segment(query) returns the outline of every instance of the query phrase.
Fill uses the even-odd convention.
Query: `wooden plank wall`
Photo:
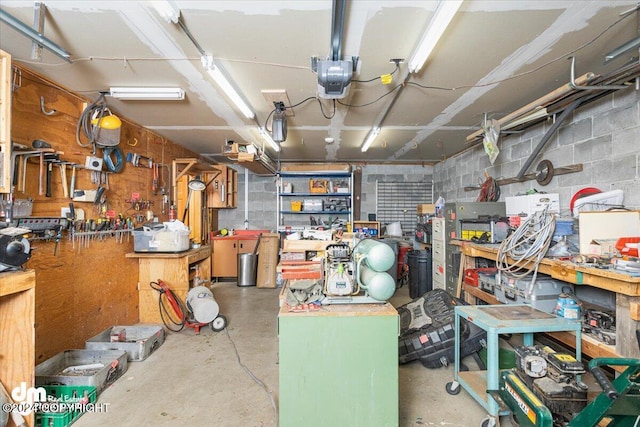
[[[54,242],[36,241],[32,243],[32,257],[24,267],[36,270],[36,364],[66,349],[84,348],[84,341],[109,326],[133,324],[138,321],[138,259],[126,259],[124,255],[133,251],[133,238],[117,241],[114,237],[91,241],[88,248],[81,248],[76,241],[75,248],[66,231],[54,255]],[[13,92],[12,115],[12,142],[31,146],[34,139],[41,139],[51,144],[56,150],[64,152],[62,159],[82,164],[91,151],[76,144],[76,125],[86,103],[92,101],[61,87],[20,66],[22,85]],[[133,192],[140,193],[141,198],[153,202],[152,208],[161,222],[169,219],[161,213],[162,196],[151,194],[152,169],[126,164],[122,172],[109,176],[109,188],[106,192],[109,208],[127,217],[136,214],[127,201]],[[199,156],[120,116],[123,122],[120,147],[124,153],[136,153],[170,165],[173,158]],[[16,191],[16,199],[32,198],[34,202],[33,216],[61,216],[61,207],[68,207],[70,199],[63,197],[60,170],[55,166],[52,175],[52,197],[38,196],[38,165],[34,158],[27,166],[27,182],[25,194]],[[76,189],[95,189],[97,184],[91,184],[89,170],[78,170]],[[74,207],[85,209],[86,218],[98,219],[99,213],[92,203],[74,203]],[[50,116],[43,114],[40,107],[40,96],[45,98],[46,110],[56,109],[57,113]],[[170,190],[170,176],[165,168],[166,186]],[[70,168],[67,179],[72,178]],[[99,149],[97,157],[103,157]]]

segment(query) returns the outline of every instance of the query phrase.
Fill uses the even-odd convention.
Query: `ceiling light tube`
[[[637,49],[640,45],[640,37],[636,37],[613,50],[605,55],[605,63],[613,60],[628,51],[632,49]]]
[[[527,123],[547,117],[548,113],[547,109],[543,107],[540,107],[527,114],[513,120],[501,126],[501,130],[508,130]]]
[[[272,138],[270,134],[263,127],[259,127],[259,131],[264,140],[277,152],[279,152],[281,148],[280,147]]]
[[[419,72],[458,10],[463,2],[463,0],[441,0],[438,5],[422,39],[409,62],[408,67],[410,73],[415,73]]]
[[[380,132],[380,127],[374,127],[370,132],[361,149],[362,152],[366,152],[369,148]]]
[[[177,87],[173,88],[165,87],[110,87],[110,96],[116,99],[125,100],[145,100],[149,101],[172,100],[183,100],[185,97],[185,91],[181,88]]]
[[[159,15],[169,23],[178,23],[181,13],[180,9],[173,1],[169,0],[153,0],[155,1],[150,1],[151,5],[155,8]]]
[[[219,67],[214,64],[212,56],[205,56],[203,55],[201,59],[204,67],[216,83],[236,106],[248,119],[252,119],[255,117],[255,113],[250,108],[231,84],[221,71]]]
[[[67,51],[37,31],[17,19],[0,8],[0,20],[13,28],[19,32],[58,56],[67,62],[72,63],[71,56]]]

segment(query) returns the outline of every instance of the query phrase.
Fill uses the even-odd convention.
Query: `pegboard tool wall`
[[[136,259],[126,259],[124,255],[133,251],[133,237],[123,238],[121,243],[112,237],[90,241],[89,246],[80,248],[78,243],[73,244],[65,231],[54,256],[54,241],[34,241],[31,259],[23,267],[36,270],[36,364],[64,350],[84,347],[84,341],[107,327],[118,324],[132,324],[138,322],[138,264]],[[35,139],[46,141],[58,152],[63,160],[84,165],[86,156],[91,154],[91,148],[84,148],[76,143],[76,126],[83,110],[92,100],[67,90],[21,66],[17,66],[21,77],[19,86],[12,91],[12,142],[30,147]],[[139,193],[141,199],[153,201],[151,207],[160,221],[168,221],[168,206],[165,215],[161,214],[162,194],[154,195],[152,191],[153,170],[147,167],[135,167],[126,162],[121,173],[109,173],[109,188],[106,192],[108,208],[126,217],[134,215],[129,201],[133,192]],[[128,120],[112,110],[122,121],[120,147],[124,154],[135,153],[169,165],[174,158],[199,156]],[[51,198],[39,194],[39,165],[36,157],[28,161],[25,191],[15,193],[16,199],[33,198],[33,216],[60,216],[62,207],[68,207],[71,199],[63,196],[61,172],[55,165],[52,172]],[[91,182],[90,170],[77,169],[76,189],[96,189],[97,184]],[[75,208],[83,208],[86,219],[99,218],[99,211],[91,202],[74,202]],[[55,108],[56,114],[46,115],[41,110],[40,97],[44,97],[47,112]],[[165,170],[166,187],[171,190],[170,173]],[[68,169],[67,180],[71,179],[71,169]],[[98,150],[96,157],[102,157],[102,152]]]

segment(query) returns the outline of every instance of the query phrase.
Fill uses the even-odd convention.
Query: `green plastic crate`
[[[66,427],[70,425],[74,421],[71,412],[51,413],[43,413],[37,412],[35,415],[35,427]]]
[[[95,386],[46,385],[48,386],[41,386],[46,390],[48,401],[55,401],[72,404],[81,403],[89,403],[94,404],[97,399],[97,390]],[[37,412],[35,418],[35,423],[36,427],[65,427],[70,425],[85,412],[77,408],[69,411],[52,413],[50,412]],[[86,401],[82,401],[86,398]]]

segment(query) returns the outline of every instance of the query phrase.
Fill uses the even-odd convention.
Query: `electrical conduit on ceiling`
[[[565,35],[587,26],[590,19],[597,14],[599,8],[592,3],[576,3],[577,6],[566,10],[542,33],[530,43],[516,50],[499,65],[478,81],[475,85],[488,85],[479,87],[473,87],[446,108],[442,113],[435,117],[431,124],[436,126],[420,131],[409,141],[388,159],[390,160],[398,159],[415,148],[414,147],[423,142],[439,128],[451,122],[456,115],[474,103],[485,94],[495,87],[489,83],[511,77],[524,66],[529,64],[549,53],[551,46]]]

